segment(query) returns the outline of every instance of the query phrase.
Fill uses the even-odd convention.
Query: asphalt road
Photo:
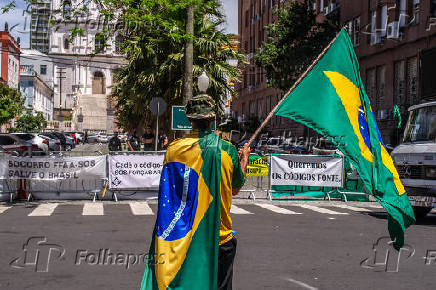
[[[435,289],[436,255],[436,215],[431,215],[407,231],[406,241],[408,245],[399,255],[391,249],[387,243],[387,222],[385,213],[381,208],[370,207],[374,203],[347,203],[346,209],[341,202],[288,202],[254,204],[250,202],[244,202],[233,209],[232,217],[238,240],[238,250],[235,264],[234,289]],[[118,203],[108,202],[91,204],[82,202],[36,203],[0,206],[0,289],[138,289],[145,265],[137,257],[147,252],[156,215],[156,204],[125,202]],[[374,262],[374,246],[378,256]],[[119,260],[111,259],[111,254]]]

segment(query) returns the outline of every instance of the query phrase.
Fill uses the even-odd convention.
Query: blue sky
[[[4,26],[5,22],[8,22],[10,30],[12,34],[15,38],[20,37],[21,41],[21,48],[29,48],[29,30],[30,16],[26,12],[26,6],[24,0],[16,0],[17,7],[11,11],[5,14],[0,15],[0,30],[4,30]],[[225,28],[226,32],[236,34],[238,33],[238,29],[237,25],[238,17],[237,13],[238,11],[238,0],[221,0],[223,5],[224,13],[226,15],[227,25],[223,28]],[[11,2],[9,0],[0,0],[0,7],[2,7]]]

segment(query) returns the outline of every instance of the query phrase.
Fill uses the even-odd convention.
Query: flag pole
[[[251,144],[257,137],[270,120],[273,117],[274,113],[281,104],[286,98],[301,82],[313,68],[320,60],[326,53],[336,40],[340,34],[340,31],[331,42],[324,49],[313,62],[306,70],[298,79],[285,95],[283,97],[276,105],[261,124],[260,126],[251,137],[248,142],[246,146],[250,146]]]

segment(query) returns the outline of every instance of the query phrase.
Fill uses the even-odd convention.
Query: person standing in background
[[[153,147],[155,135],[153,133],[150,127],[148,126],[147,125],[145,133],[143,134],[142,141],[144,144],[143,150],[146,151],[153,151]]]
[[[140,144],[139,139],[136,134],[136,131],[134,131],[132,135],[131,135],[127,141],[128,149],[128,151],[139,151],[140,149]]]

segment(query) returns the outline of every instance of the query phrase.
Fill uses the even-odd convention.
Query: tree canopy
[[[319,19],[312,8],[313,0],[305,0],[304,2],[296,1],[292,1],[283,8],[278,9],[276,12],[278,18],[277,23],[268,26],[268,35],[267,40],[258,50],[255,56],[256,65],[263,67],[266,71],[266,77],[268,81],[268,85],[282,90],[287,91],[318,55],[328,44],[334,37],[339,29],[338,24],[338,17],[337,13],[332,13],[328,15],[326,19]]]
[[[6,123],[21,113],[23,108],[24,100],[21,95],[21,94],[17,89],[11,88],[5,84],[0,82],[0,126]]]
[[[11,132],[32,132],[37,133],[42,131],[47,125],[47,123],[43,116],[42,112],[38,112],[34,116],[31,111],[27,111],[26,114],[25,114],[21,116],[16,120],[15,127],[10,129]]]
[[[120,125],[126,129],[133,129],[147,121],[148,107],[150,100],[154,97],[163,97],[169,105],[182,103],[183,76],[184,66],[184,44],[186,38],[192,38],[194,42],[194,83],[204,70],[210,79],[210,86],[207,92],[213,97],[218,105],[217,110],[221,109],[222,102],[227,90],[234,96],[236,91],[229,84],[228,77],[236,81],[240,80],[240,70],[228,62],[231,58],[244,63],[244,56],[234,49],[234,38],[224,33],[220,27],[225,17],[221,14],[219,2],[215,0],[205,1],[196,1],[195,12],[194,35],[185,35],[185,6],[189,1],[158,1],[141,0],[124,8],[121,18],[127,23],[135,22],[140,29],[132,30],[124,37],[122,48],[128,60],[128,65],[121,69],[117,76],[117,83],[113,89],[113,94],[117,101],[117,118]],[[199,92],[194,84],[194,94]]]

